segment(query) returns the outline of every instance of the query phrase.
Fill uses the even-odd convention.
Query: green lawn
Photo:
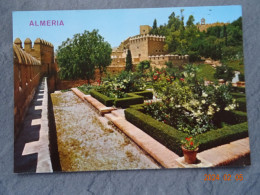
[[[211,65],[205,64],[199,64],[198,67],[199,69],[197,77],[198,75],[198,77],[203,79],[205,80],[209,80],[215,82],[213,81],[218,81],[216,80],[218,79],[214,78],[214,74],[216,71]]]
[[[240,62],[242,61],[238,60],[235,60],[237,61],[227,61],[223,64],[225,64],[230,67],[237,71],[242,72],[240,73],[244,74],[244,64]]]

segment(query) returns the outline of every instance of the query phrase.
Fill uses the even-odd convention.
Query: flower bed
[[[206,83],[197,77],[197,71],[196,66],[188,65],[178,72],[157,71],[152,75],[153,88],[156,95],[162,101],[149,101],[142,105],[135,105],[125,110],[125,115],[127,120],[141,129],[170,149],[181,156],[181,140],[187,137],[193,136],[200,144],[200,151],[236,140],[248,136],[246,105],[245,95],[240,92],[233,91],[231,85],[204,84]]]
[[[145,132],[158,141],[177,154],[182,156],[181,144],[181,140],[182,140],[189,136],[188,134],[180,131],[176,129],[171,126],[157,120],[156,120],[147,114],[142,113],[142,105],[135,105],[125,110],[125,116],[127,120]],[[248,130],[246,114],[241,112],[235,111],[231,111],[226,115],[232,123],[239,123],[239,124],[228,126],[214,130],[209,131],[205,133],[197,135],[196,138],[200,143],[200,151],[201,151],[224,144],[228,143],[235,140],[243,138],[248,136]]]

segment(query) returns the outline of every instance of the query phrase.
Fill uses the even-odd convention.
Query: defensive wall
[[[25,116],[25,114],[33,97],[35,93],[36,88],[38,87],[39,83],[44,75],[49,74],[56,71],[56,68],[54,66],[54,52],[53,45],[46,41],[39,38],[35,40],[33,47],[31,40],[27,38],[24,42],[24,49],[22,46],[22,41],[18,38],[16,38],[13,45],[13,49],[14,55],[13,54],[14,72],[14,133],[15,137],[18,135],[20,126]]]

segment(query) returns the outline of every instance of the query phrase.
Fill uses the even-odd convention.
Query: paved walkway
[[[49,138],[48,115],[48,97],[47,78],[43,78],[43,79],[37,90],[33,99],[30,105],[24,120],[19,134],[14,144],[14,172],[18,173],[21,172],[39,172],[37,173],[46,172],[53,172],[50,158],[49,143]]]
[[[227,165],[233,162],[242,158],[250,153],[249,138],[242,139],[223,145],[206,150],[202,152],[197,155],[198,160],[197,164],[188,165],[184,161],[184,157],[180,157],[154,139],[140,129],[135,126],[126,120],[124,114],[124,109],[119,109],[117,110],[109,110],[110,113],[105,114],[105,117],[115,124],[116,126],[128,136],[138,145],[144,150],[165,168],[188,168],[211,167]],[[78,90],[72,90],[82,99],[86,99],[90,103],[99,110],[101,109],[108,109],[102,104],[90,96],[84,96],[84,94]]]

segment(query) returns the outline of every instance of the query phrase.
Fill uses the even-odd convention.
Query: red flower
[[[166,123],[168,121],[165,120],[162,122]]]
[[[192,137],[189,137],[184,139],[188,140],[186,141],[190,141]]]
[[[180,78],[180,82],[181,80],[183,83],[184,79],[185,78]]]
[[[193,146],[193,142],[191,140],[190,145]]]
[[[153,76],[153,79],[156,80],[157,80],[158,76]]]

